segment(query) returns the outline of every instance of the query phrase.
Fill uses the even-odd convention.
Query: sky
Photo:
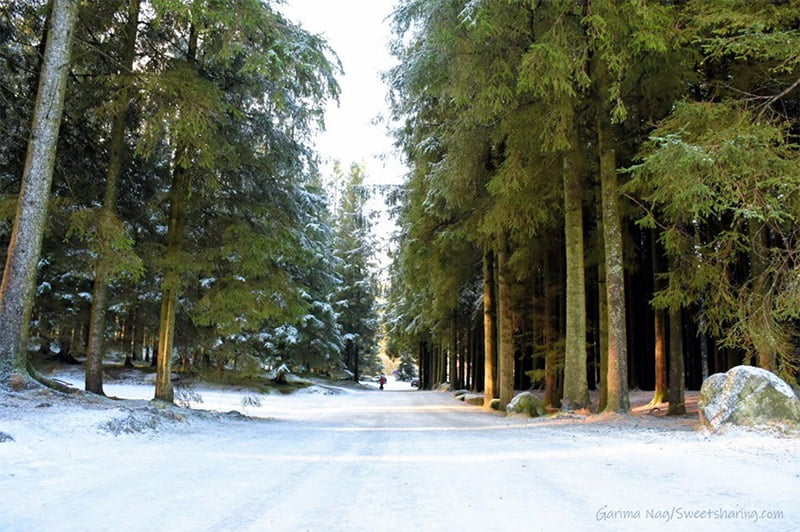
[[[337,159],[345,169],[352,163],[364,163],[368,182],[374,184],[399,184],[406,171],[394,150],[385,125],[375,121],[388,113],[387,90],[381,79],[381,73],[389,69],[394,62],[388,49],[390,31],[388,19],[397,0],[286,0],[279,8],[288,18],[310,32],[322,35],[337,54],[343,66],[344,74],[339,80],[341,91],[339,106],[332,102],[326,114],[326,131],[318,137],[317,148],[327,169]]]
[[[398,0],[286,0],[278,8],[285,16],[311,33],[323,36],[339,58],[344,72],[339,78],[341,92],[338,104],[331,101],[325,113],[326,130],[318,135],[316,147],[322,159],[323,180],[327,181],[331,176],[334,161],[339,161],[345,171],[352,163],[363,164],[365,169],[365,183],[369,185],[401,185],[407,170],[396,151],[386,125],[380,119],[388,115],[387,88],[380,76],[395,63],[388,49],[391,35],[389,18]],[[379,194],[374,194],[367,206],[373,217],[373,233],[376,239],[376,272],[381,279],[387,279],[393,234],[398,228],[388,215],[388,209]]]

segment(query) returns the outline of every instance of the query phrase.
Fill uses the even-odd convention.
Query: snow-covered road
[[[101,411],[49,406],[0,410],[0,429],[16,440],[0,444],[0,530],[214,531],[219,530],[345,531],[426,530],[490,531],[519,530],[797,530],[800,526],[797,495],[800,484],[799,440],[741,432],[713,436],[693,430],[656,428],[653,424],[563,421],[541,422],[497,415],[455,401],[449,393],[351,390],[332,395],[310,393],[266,396],[244,410],[266,420],[211,419],[172,424],[155,423],[141,432],[114,436],[96,428],[110,417],[136,419],[146,426],[147,417],[119,408]],[[241,403],[242,393],[203,392],[205,404]]]

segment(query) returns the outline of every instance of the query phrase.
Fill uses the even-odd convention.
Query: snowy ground
[[[392,383],[385,392],[317,385],[292,394],[254,395],[243,390],[194,389],[204,399],[198,408],[246,413],[251,419],[230,413],[201,413],[162,407],[148,401],[64,398],[47,391],[0,395],[0,431],[14,438],[0,444],[0,531],[78,530],[151,531],[280,530],[284,531],[417,530],[501,531],[508,530],[800,530],[797,495],[800,485],[800,438],[795,434],[733,430],[714,435],[695,429],[693,418],[667,419],[648,415],[615,419],[581,416],[540,420],[501,416],[456,401],[449,393],[412,391],[402,383]],[[131,380],[106,386],[107,394],[141,399],[152,397],[152,386]],[[58,374],[63,380],[79,382],[79,373]]]

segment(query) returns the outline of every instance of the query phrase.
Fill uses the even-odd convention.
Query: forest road
[[[88,422],[71,412],[69,426],[55,408],[37,410],[34,427],[8,420],[6,427],[17,441],[0,444],[0,530],[227,531],[348,531],[721,530],[798,530],[800,521],[795,498],[800,481],[798,439],[743,435],[713,436],[686,429],[669,431],[651,425],[595,423],[506,417],[458,402],[451,394],[413,391],[351,391],[330,395],[308,393],[266,397],[245,412],[264,420],[192,421],[188,427],[114,436],[85,429]]]
[[[542,424],[526,418],[507,417],[456,401],[451,394],[412,391],[376,392],[288,400],[271,412],[266,400],[261,412],[278,420],[263,426],[256,443],[232,438],[217,455],[197,462],[226,462],[228,475],[217,491],[228,500],[211,519],[195,525],[210,530],[416,531],[607,530],[797,530],[797,523],[788,513],[795,507],[793,496],[777,487],[798,483],[800,468],[796,463],[788,470],[769,456],[757,461],[730,452],[728,443],[711,444],[697,431],[670,433],[630,427]],[[781,519],[754,519],[743,511],[774,510],[783,512]],[[719,512],[740,512],[739,518]]]

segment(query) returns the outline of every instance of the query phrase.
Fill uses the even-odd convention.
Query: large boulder
[[[522,392],[514,397],[510,403],[506,407],[507,414],[512,415],[516,414],[531,417],[538,417],[546,414],[546,406],[543,400],[542,400],[530,392]]]
[[[750,426],[778,422],[787,422],[800,423],[800,401],[790,386],[771,372],[751,366],[737,366],[724,373],[715,374],[706,379],[701,388],[698,406],[701,423],[715,430],[723,424],[746,425]]]

